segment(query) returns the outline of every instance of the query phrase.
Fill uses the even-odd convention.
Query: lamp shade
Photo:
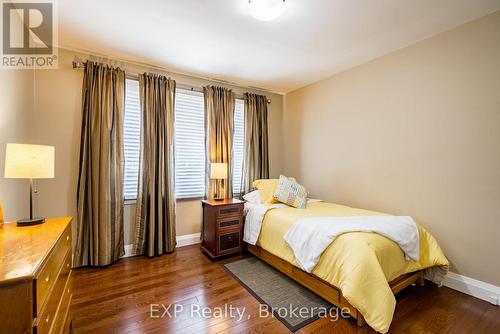
[[[6,151],[4,177],[7,178],[27,178],[31,179],[50,178],[54,178],[54,162],[55,148],[52,146],[39,145],[21,144],[7,144]]]
[[[227,179],[227,174],[228,176],[227,169],[227,163],[211,163],[210,174],[210,178],[213,179]]]

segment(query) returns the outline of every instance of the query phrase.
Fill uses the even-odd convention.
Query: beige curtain
[[[269,178],[268,128],[268,123],[267,96],[246,93],[244,96],[245,102],[245,142],[244,147],[245,151],[244,156],[242,184],[242,189],[245,194],[252,189],[253,180]]]
[[[108,265],[119,259],[124,254],[123,213],[123,158],[122,135],[124,105],[125,73],[120,69],[88,61],[85,67],[82,95],[82,112],[83,116],[81,134],[78,188],[77,195],[77,234],[74,260],[75,266],[103,266]]]
[[[213,86],[206,86],[204,89],[205,115],[206,143],[207,166],[206,167],[206,197],[210,199],[214,198],[216,187],[216,181],[209,178],[210,172],[210,163],[215,162],[228,164],[228,175],[227,179],[221,181],[221,193],[220,197],[227,198],[232,198],[232,158],[234,117],[235,97],[233,92],[229,89]]]
[[[135,254],[145,254],[151,257],[174,251],[176,244],[175,219],[174,170],[174,153],[173,149],[174,135],[174,119],[175,81],[164,76],[153,74],[144,74],[139,76],[140,98],[142,119],[141,150],[139,173],[139,185],[136,209]]]

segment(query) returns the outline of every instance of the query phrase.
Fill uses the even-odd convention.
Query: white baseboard
[[[181,247],[201,243],[200,237],[200,233],[196,233],[192,234],[177,236],[176,239],[177,244],[176,247]],[[130,257],[136,255],[133,251],[133,244],[129,244],[124,246],[125,250],[125,255],[122,257]]]
[[[176,237],[177,245],[176,247],[181,247],[201,243],[200,236],[202,234],[198,233],[194,233],[194,234],[183,235],[179,236]]]
[[[128,244],[130,245],[125,245],[124,248],[125,248],[125,252],[124,256],[121,257],[128,257],[133,256],[135,255],[133,251],[133,246],[135,245],[131,244]]]
[[[472,296],[489,302],[494,305],[499,305],[500,295],[500,287],[465,276],[460,275],[452,272],[449,272],[445,277],[443,281],[443,285],[453,289]]]

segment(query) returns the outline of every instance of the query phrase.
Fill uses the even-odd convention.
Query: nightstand
[[[202,200],[203,214],[203,238],[201,248],[211,259],[215,259],[219,257],[236,253],[242,253],[243,225],[244,225],[243,216],[243,212],[244,202],[237,199],[226,199],[222,200]]]

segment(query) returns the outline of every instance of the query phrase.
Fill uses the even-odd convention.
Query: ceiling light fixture
[[[248,0],[248,5],[250,9],[250,14],[256,19],[263,21],[270,21],[275,19],[282,15],[285,10],[285,0]]]

